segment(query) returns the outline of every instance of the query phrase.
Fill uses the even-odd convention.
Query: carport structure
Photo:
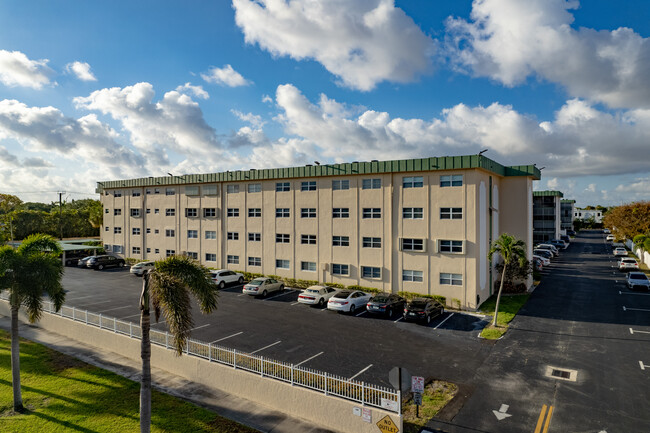
[[[94,242],[100,241],[96,238],[75,238],[77,239],[57,240],[59,246],[63,252],[62,257],[62,261],[64,265],[69,264],[65,261],[68,259],[70,253],[77,251],[92,251],[96,254],[96,250],[104,248],[101,246],[86,245],[85,243]],[[12,247],[17,248],[21,243],[20,241],[8,242]]]

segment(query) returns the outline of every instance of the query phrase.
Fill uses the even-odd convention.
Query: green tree
[[[624,239],[622,238],[632,239],[638,234],[650,233],[650,201],[635,202],[611,208],[608,210],[603,219],[604,226],[610,228],[618,239]]]
[[[60,309],[65,299],[65,295],[61,282],[63,271],[62,262],[58,257],[61,252],[57,242],[50,236],[41,234],[34,234],[25,239],[17,249],[7,246],[0,247],[0,291],[8,290],[11,312],[11,362],[14,412],[24,412],[22,400],[20,381],[20,369],[18,315],[21,305],[25,308],[30,324],[38,321],[42,315],[43,305],[43,295],[47,295],[54,304],[56,311]]]
[[[645,250],[645,243],[648,238],[649,240],[649,237],[643,234],[639,234],[639,235],[634,236],[633,241],[634,247],[637,248],[641,250],[641,257],[643,257],[643,254]]]
[[[156,322],[163,315],[169,327],[169,331],[173,338],[173,345],[178,355],[181,355],[186,344],[193,322],[191,311],[190,294],[197,299],[201,311],[205,314],[212,312],[217,308],[217,300],[218,296],[217,287],[211,279],[209,269],[203,266],[186,256],[172,256],[155,263],[155,268],[143,276],[143,284],[140,302],[141,317],[140,322],[142,336],[141,345],[142,370],[140,400],[140,425],[142,433],[149,433],[151,421],[151,374],[150,363],[151,353],[150,330],[150,308],[153,304]]]
[[[493,322],[493,326],[497,326],[497,319],[500,300],[508,267],[513,263],[518,262],[520,267],[524,267],[527,260],[525,248],[525,242],[514,237],[504,232],[497,240],[495,240],[489,252],[489,258],[491,262],[493,255],[498,254],[503,258],[503,268],[500,286],[497,297]]]

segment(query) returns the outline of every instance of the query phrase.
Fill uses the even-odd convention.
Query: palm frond
[[[203,313],[209,313],[217,309],[218,292],[217,287],[211,279],[209,269],[199,264],[190,258],[185,256],[173,256],[156,263],[155,268],[156,272],[164,273],[173,276],[181,281],[196,298]]]
[[[58,256],[62,251],[57,241],[52,236],[44,234],[32,234],[23,240],[23,241],[17,249],[18,254],[23,255],[29,255],[35,252],[48,252],[54,255]]]
[[[149,290],[152,302],[155,309],[157,318],[161,312],[169,327],[170,332],[173,337],[173,344],[177,353],[181,354],[185,346],[190,330],[193,326],[193,322],[191,312],[191,303],[188,288],[185,282],[173,275],[167,274],[160,272],[152,272],[149,281]]]

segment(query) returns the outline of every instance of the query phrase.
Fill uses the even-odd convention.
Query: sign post
[[[416,376],[412,376],[411,389],[413,393],[413,400],[416,407],[416,417],[419,418],[419,408],[422,404],[422,394],[424,391],[424,377]]]

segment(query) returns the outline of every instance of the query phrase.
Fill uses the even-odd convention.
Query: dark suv
[[[92,268],[96,270],[101,270],[105,268],[114,267],[125,267],[125,262],[123,259],[108,255],[100,255],[90,258],[87,262],[87,267]]]
[[[432,318],[444,314],[444,307],[436,300],[424,298],[416,298],[407,304],[404,309],[404,321],[416,321],[428,324],[430,323]]]
[[[394,314],[399,314],[404,308],[406,300],[400,296],[392,294],[379,294],[371,298],[367,304],[366,309],[370,313],[386,316],[384,317],[392,318]]]

